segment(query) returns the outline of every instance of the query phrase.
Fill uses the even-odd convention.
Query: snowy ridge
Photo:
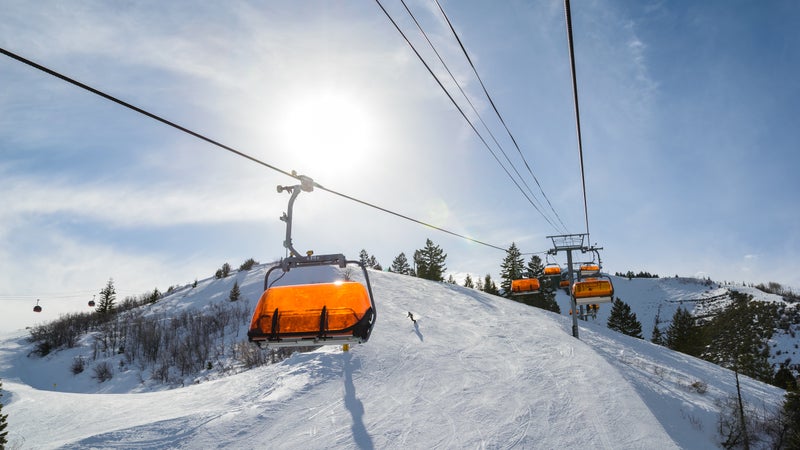
[[[116,394],[97,394],[97,381],[79,381],[66,369],[75,354],[60,351],[43,359],[25,356],[32,350],[21,333],[5,336],[0,347],[0,367],[11,448],[577,448],[707,448],[716,446],[717,403],[734,392],[732,373],[715,365],[607,330],[604,320],[581,322],[581,340],[573,339],[567,308],[558,315],[470,289],[387,273],[370,272],[379,318],[369,342],[344,353],[332,346],[293,356],[285,361],[175,389],[133,382],[136,378],[118,372],[102,389]],[[220,280],[209,279],[177,290],[151,307],[152,315],[201,307],[224,299],[236,279],[244,297],[253,304],[261,292],[265,266]],[[776,407],[782,402],[783,390],[743,378],[745,400],[757,406]],[[627,288],[665,292],[675,281],[633,280]],[[701,294],[706,288],[689,283],[681,295]],[[627,280],[615,280],[622,298]],[[708,385],[704,394],[692,386],[697,381]],[[410,310],[417,320],[416,325],[406,316]]]

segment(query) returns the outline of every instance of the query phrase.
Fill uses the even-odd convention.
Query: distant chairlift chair
[[[589,279],[578,281],[573,284],[572,293],[575,299],[577,305],[584,305],[613,302],[614,290],[613,285],[610,279],[600,278],[589,278]]]
[[[511,296],[526,295],[535,294],[539,293],[540,289],[540,281],[536,278],[525,278],[521,279],[512,280],[511,291]]]

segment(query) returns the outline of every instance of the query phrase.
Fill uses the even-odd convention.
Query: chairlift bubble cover
[[[248,335],[251,341],[279,341],[286,338],[295,339],[324,339],[330,337],[351,337],[364,341],[368,339],[373,323],[374,314],[368,292],[364,285],[355,282],[326,283],[271,287],[264,292],[255,309]]]
[[[545,266],[543,271],[545,276],[556,276],[561,274],[561,270],[560,266],[556,265],[547,265],[549,266]]]
[[[522,279],[512,280],[512,287],[511,285],[512,294],[516,294],[535,293],[539,291],[540,287],[540,283],[538,279],[534,278],[528,278]]]
[[[600,266],[596,264],[586,264],[580,266],[580,272],[582,277],[592,276],[600,273]]]
[[[598,303],[609,302],[613,301],[614,290],[611,281],[606,279],[591,279],[589,280],[576,282],[573,286],[573,295],[578,305]]]

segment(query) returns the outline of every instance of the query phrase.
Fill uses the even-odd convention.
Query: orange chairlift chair
[[[511,295],[524,295],[535,294],[540,291],[540,281],[536,278],[525,278],[519,279],[512,280],[511,291]]]
[[[580,265],[580,278],[586,278],[595,277],[599,275],[601,269],[599,265],[593,262],[591,263],[584,263]]]
[[[614,289],[610,279],[596,278],[589,278],[589,279],[578,281],[573,284],[572,293],[575,299],[577,305],[582,305],[613,302]]]
[[[543,270],[544,275],[550,277],[556,277],[560,279],[561,275],[561,267],[557,264],[553,263],[545,266]]]
[[[548,290],[554,290],[559,287],[562,279],[562,270],[560,266],[556,263],[548,263],[543,269],[543,275],[542,279],[545,286]]]
[[[613,302],[614,290],[613,285],[609,277],[601,277],[601,267],[598,249],[591,249],[595,253],[598,262],[581,263],[579,271],[580,276],[579,280],[574,283],[572,289],[572,294],[575,299],[577,305],[594,305],[593,308],[595,314],[599,303]]]
[[[301,191],[312,192],[314,183],[310,177],[300,176],[301,184],[294,186],[278,186],[278,192],[291,192],[287,213],[280,218],[288,224],[284,246],[290,251],[290,256],[282,259],[279,264],[269,269],[265,275],[264,292],[255,308],[248,333],[249,340],[263,347],[271,348],[328,345],[344,345],[367,342],[375,324],[376,312],[371,286],[366,268],[362,262],[347,260],[343,254],[313,255],[311,251],[303,257],[294,249],[291,239],[292,205]],[[335,265],[343,270],[349,263],[361,266],[365,284],[352,281],[338,281],[326,283],[272,286],[282,275],[270,282],[271,273],[279,268],[285,274],[291,270],[317,266]]]

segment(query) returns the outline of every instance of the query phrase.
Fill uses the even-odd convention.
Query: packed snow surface
[[[345,352],[335,346],[296,354],[281,362],[169,390],[121,372],[105,383],[73,376],[68,369],[77,348],[42,357],[28,356],[32,348],[23,331],[5,335],[0,343],[0,376],[3,382],[3,412],[8,414],[9,448],[453,448],[603,448],[607,449],[708,448],[717,447],[716,426],[720,401],[735,393],[733,373],[712,364],[607,330],[604,320],[580,322],[580,340],[572,337],[572,322],[562,304],[562,316],[467,288],[388,273],[370,272],[377,308],[377,322],[369,342]],[[204,280],[195,288],[185,287],[151,306],[164,311],[199,308],[226,295],[236,279],[253,306],[261,291],[265,266],[221,280]],[[773,409],[781,405],[783,390],[742,377],[745,401]],[[673,298],[702,296],[695,284],[683,290],[677,281],[635,280],[638,292],[652,288]]]

